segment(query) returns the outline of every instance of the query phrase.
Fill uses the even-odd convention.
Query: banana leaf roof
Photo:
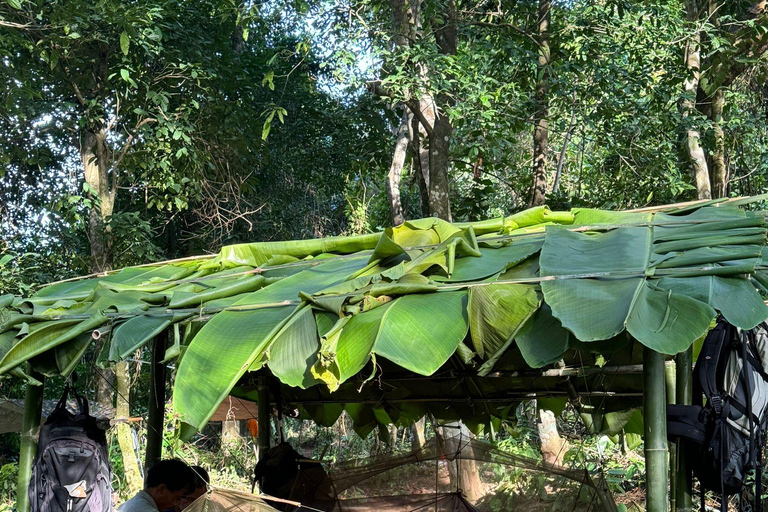
[[[105,341],[96,363],[105,365],[125,359],[166,329],[173,333],[165,360],[178,359],[173,396],[173,408],[190,432],[201,428],[228,394],[253,399],[256,394],[256,375],[266,375],[272,381],[273,399],[295,414],[329,425],[345,410],[361,435],[388,423],[408,424],[429,412],[442,419],[462,419],[475,430],[506,418],[520,400],[538,399],[543,407],[558,409],[569,399],[579,399],[583,413],[593,414],[597,427],[610,432],[637,421],[642,386],[638,368],[643,345],[672,356],[704,336],[718,313],[745,330],[768,318],[762,295],[768,285],[766,212],[742,207],[766,199],[762,196],[620,212],[590,209],[557,212],[539,206],[505,218],[454,224],[433,218],[410,221],[376,234],[297,241],[248,243],[223,247],[218,254],[150,264],[45,286],[29,297],[0,296],[0,374],[33,380],[23,372],[26,361],[45,375],[70,374],[98,337]]]

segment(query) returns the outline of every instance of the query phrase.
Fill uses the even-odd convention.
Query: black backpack
[[[744,487],[749,471],[755,470],[755,510],[760,511],[762,467],[762,453],[765,442],[765,431],[768,424],[768,328],[764,322],[750,331],[740,331],[719,317],[716,326],[705,338],[693,372],[693,405],[668,405],[667,410],[667,427],[670,440],[688,444],[689,448],[685,453],[690,457],[689,462],[702,487],[701,498],[704,502],[704,489],[722,493],[721,508],[726,512],[728,496],[740,493]]]
[[[80,411],[75,415],[67,410],[66,403],[70,388],[67,384],[60,400],[40,430],[37,454],[34,461],[29,489],[31,512],[111,512],[113,508],[111,496],[111,469],[109,461],[105,431],[97,425],[96,419],[89,415],[87,400],[72,389]]]

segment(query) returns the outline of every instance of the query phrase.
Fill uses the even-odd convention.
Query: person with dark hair
[[[186,508],[198,498],[207,492],[210,481],[207,471],[202,466],[191,466],[191,469],[194,475],[194,490],[191,492],[181,497],[176,508],[176,512],[180,512]]]
[[[176,459],[160,460],[148,470],[145,477],[144,489],[118,508],[118,512],[157,512],[175,508],[183,496],[194,492],[195,482],[195,472],[184,462]]]

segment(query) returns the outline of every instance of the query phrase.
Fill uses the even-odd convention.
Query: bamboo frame
[[[270,420],[271,414],[271,408],[267,378],[264,376],[260,376],[257,390],[258,400],[257,420],[258,426],[258,457],[260,461],[270,448],[271,430],[271,424]]]
[[[664,355],[646,347],[644,347],[644,427],[646,470],[646,512],[669,512],[669,495],[668,490],[669,474],[668,451],[666,427],[666,401]]]
[[[675,480],[676,502],[676,512],[692,512],[693,508],[692,499],[693,491],[692,472],[686,460],[686,446],[679,442],[677,449],[677,458],[674,476]],[[693,363],[692,346],[676,356],[676,402],[681,405],[692,405],[692,371]]]
[[[27,383],[25,391],[24,412],[22,427],[17,488],[17,499],[16,508],[17,512],[30,512],[30,502],[28,492],[31,476],[33,463],[37,450],[37,436],[41,421],[45,377],[33,370],[32,365],[27,363],[27,374],[44,384],[38,386]]]

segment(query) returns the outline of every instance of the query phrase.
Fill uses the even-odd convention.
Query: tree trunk
[[[143,483],[139,466],[134,449],[132,430],[130,424],[126,422],[121,422],[116,425],[117,438],[123,458],[124,473],[129,494],[133,495],[143,488]],[[130,419],[130,377],[128,363],[124,361],[115,365],[115,374],[117,382],[117,390],[116,415],[118,419]]]
[[[429,175],[429,205],[430,215],[451,222],[451,216],[448,173],[450,165],[450,138],[453,130],[447,115],[443,114],[436,117],[430,140]]]
[[[410,136],[411,140],[409,146],[412,157],[414,173],[418,186],[419,191],[420,207],[421,216],[426,218],[429,214],[429,198],[428,171],[426,177],[423,171],[422,158],[422,138],[419,132],[420,124],[417,118],[413,116],[410,129]],[[428,153],[425,157],[428,166]]]
[[[712,194],[713,198],[721,198],[726,196],[727,176],[725,162],[725,149],[724,134],[722,126],[722,116],[724,100],[723,89],[718,89],[712,96],[711,101],[710,118],[713,124],[714,144],[712,155],[712,168],[711,172],[712,188]]]
[[[469,501],[479,500],[483,495],[483,486],[479,476],[476,461],[471,458],[463,458],[471,455],[471,448],[465,444],[473,436],[462,422],[451,422],[440,428],[440,433],[447,458],[447,467],[452,485],[462,491]],[[450,460],[455,453],[455,460]]]
[[[425,426],[426,418],[425,416],[411,425],[412,441],[412,450],[416,450],[420,449],[424,446],[425,442]]]
[[[91,272],[103,272],[111,269],[111,235],[107,223],[108,217],[112,215],[114,203],[114,194],[108,182],[108,150],[106,140],[106,132],[102,129],[84,131],[81,142],[80,153],[84,169],[85,181],[88,187],[88,194],[93,202],[89,212],[88,234],[90,244]],[[114,372],[109,368],[102,371],[94,370],[95,387],[95,401],[103,407],[112,408],[113,403],[115,380]]]
[[[536,110],[533,117],[534,126],[533,141],[533,179],[530,206],[538,206],[546,203],[546,163],[548,140],[548,94],[550,54],[549,33],[550,29],[551,9],[550,0],[539,0],[538,11],[538,30],[537,39],[539,47],[538,52],[537,77],[535,93],[535,100]]]
[[[565,134],[562,147],[558,158],[555,178],[553,183],[552,192],[557,193],[559,187],[559,183],[562,175],[562,171],[568,146],[574,130],[576,126],[576,94],[574,91],[573,96],[573,104],[572,106],[573,110],[568,128]]]
[[[401,203],[400,190],[400,186],[403,170],[405,163],[409,140],[409,126],[411,121],[412,113],[410,117],[405,108],[404,109],[401,122],[397,131],[397,136],[395,148],[392,161],[389,172],[387,176],[387,193],[389,201],[392,221],[392,225],[395,226],[402,224],[405,219]]]
[[[544,461],[551,464],[562,465],[565,453],[568,449],[567,442],[558,434],[555,414],[551,411],[539,408],[539,417],[537,423],[538,432],[541,444],[541,448]]]
[[[240,441],[242,436],[241,437],[240,421],[235,419],[227,419],[222,422],[222,433],[221,435],[223,444],[231,444],[236,443]]]
[[[112,246],[110,229],[108,225],[108,219],[113,214],[115,187],[110,185],[108,178],[108,171],[109,167],[106,134],[104,128],[91,131],[86,131],[83,137],[80,153],[84,169],[85,181],[88,186],[90,194],[95,203],[91,208],[89,214],[89,233],[91,264],[91,272],[103,272],[111,269]]]
[[[690,36],[686,45],[685,58],[686,71],[687,75],[684,84],[684,94],[681,103],[681,108],[683,120],[686,126],[685,141],[685,155],[690,165],[696,186],[698,199],[710,199],[712,195],[708,169],[704,151],[700,144],[700,135],[692,118],[695,106],[695,101],[700,75],[700,35],[697,30]],[[696,0],[685,0],[687,20],[692,23],[697,23],[699,12]]]

